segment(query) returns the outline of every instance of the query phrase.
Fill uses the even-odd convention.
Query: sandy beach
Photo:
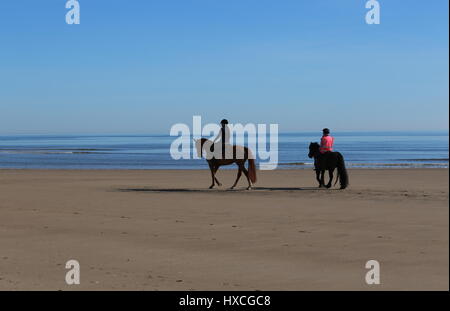
[[[225,191],[234,181],[236,170],[219,171],[218,178],[225,186],[209,191],[210,176],[207,170],[87,171],[40,170],[0,170],[0,290],[449,290],[449,214],[448,169],[407,169],[373,170],[351,169],[350,173],[350,187],[344,191],[317,189],[312,170],[258,171],[258,183],[253,191],[245,191],[245,182],[242,178],[236,191]],[[81,284],[70,286],[65,283],[65,263],[72,258],[78,260],[81,266]],[[369,286],[365,282],[365,263],[373,258],[381,264],[381,284]]]

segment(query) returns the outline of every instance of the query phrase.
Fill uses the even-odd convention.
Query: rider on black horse
[[[315,170],[320,170],[321,162],[320,160],[325,157],[326,157],[328,153],[333,151],[334,139],[335,138],[330,135],[330,131],[328,128],[324,128],[323,131],[323,135],[321,139],[320,148],[319,150],[321,154],[321,156],[317,158],[315,158],[315,164],[314,162]]]
[[[332,188],[333,174],[335,169],[337,169],[338,173],[336,181],[340,181],[340,189],[344,189],[348,186],[349,182],[348,174],[345,165],[344,158],[340,152],[334,152],[333,149],[334,138],[330,136],[330,131],[326,127],[323,131],[323,135],[321,139],[321,143],[311,142],[308,156],[315,159],[314,162],[316,174],[316,178],[319,183],[319,187]],[[324,176],[325,170],[329,172],[330,180],[326,185],[325,183]]]

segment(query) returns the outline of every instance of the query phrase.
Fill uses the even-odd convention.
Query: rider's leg
[[[225,141],[223,141],[221,142],[222,150],[222,159],[226,159],[225,152]]]

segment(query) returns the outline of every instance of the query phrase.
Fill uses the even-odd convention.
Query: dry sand
[[[38,170],[0,170],[0,290],[350,290],[449,290],[449,190],[447,169],[420,169],[358,170],[349,171],[351,184],[348,190],[317,190],[312,170],[283,170],[259,172],[259,180],[254,191],[245,191],[245,181],[241,180],[238,191],[207,190],[210,180],[209,171],[60,171]],[[65,282],[65,263],[71,259],[79,260],[81,267],[81,285],[68,287]],[[373,258],[381,263],[381,285],[368,286],[365,282],[365,263]],[[218,177],[228,188],[234,180],[236,171],[219,171]]]

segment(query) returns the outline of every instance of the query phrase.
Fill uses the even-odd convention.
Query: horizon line
[[[65,136],[67,135],[71,136],[75,135],[84,136],[111,136],[115,135],[122,136],[127,136],[132,135],[139,136],[143,136],[147,135],[152,136],[172,136],[168,133],[148,132],[77,132],[66,132],[62,133],[48,132],[44,132],[40,133],[0,133],[0,136]],[[334,133],[353,133],[357,132],[370,134],[368,133],[444,133],[449,134],[449,129],[442,129],[440,130],[341,130],[331,131]],[[319,133],[320,135],[321,130],[304,130],[302,131],[280,131],[279,134],[300,134]]]

